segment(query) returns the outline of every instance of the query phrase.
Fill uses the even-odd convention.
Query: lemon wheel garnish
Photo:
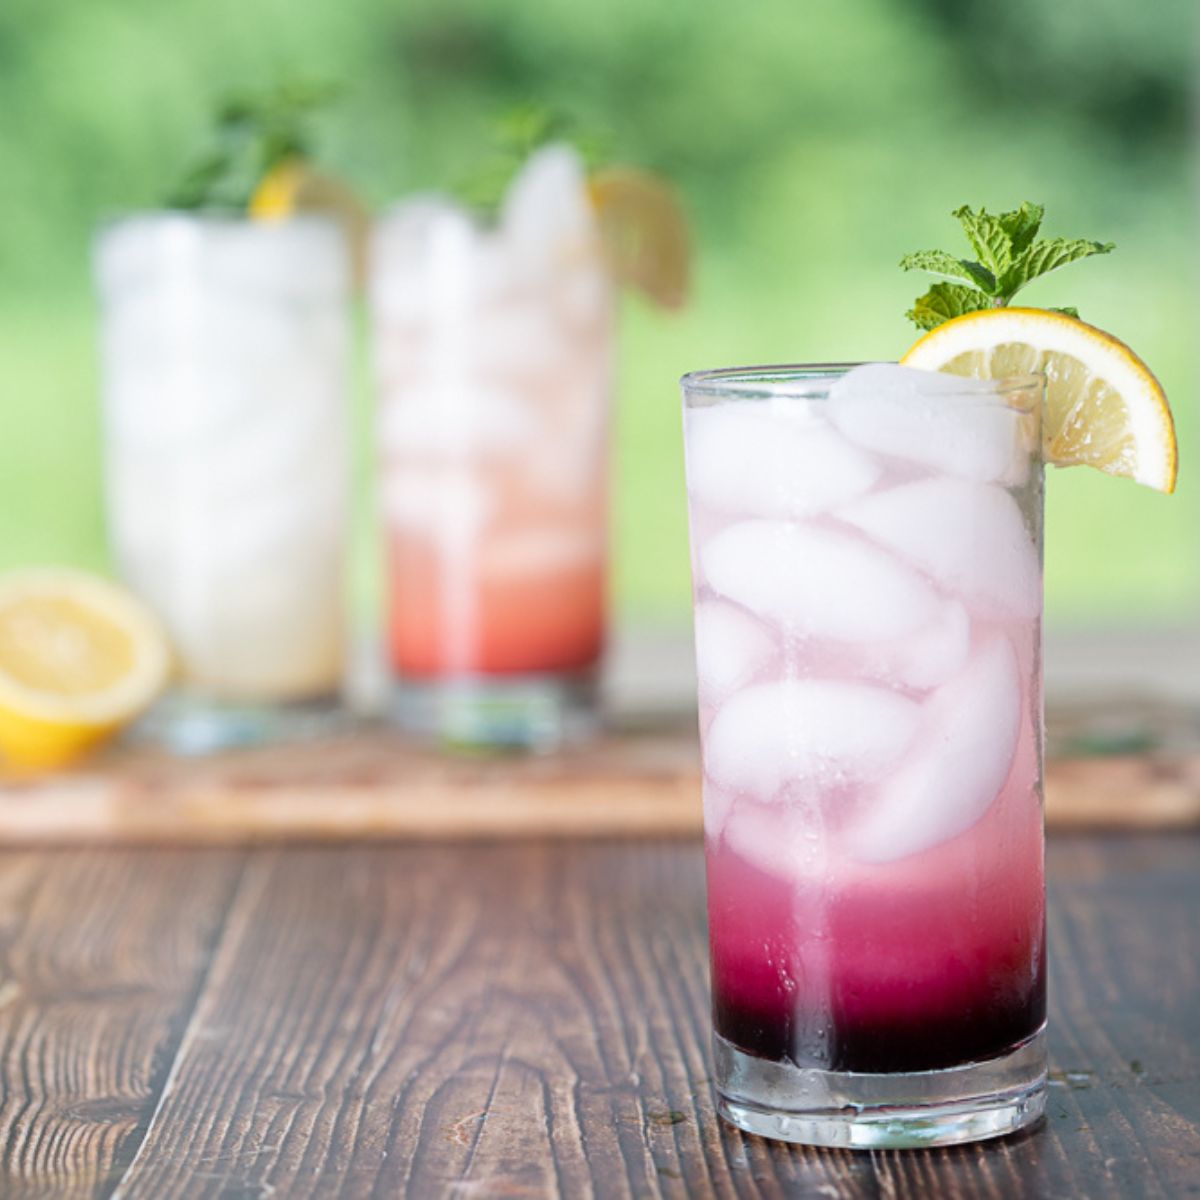
[[[68,762],[137,716],[159,693],[168,675],[170,651],[156,621],[140,602],[120,588],[82,571],[59,569],[17,571],[0,576],[0,758],[17,767],[54,767]]]
[[[1014,307],[989,309],[954,318],[925,334],[900,361],[906,366],[978,378],[999,378],[1036,372],[1046,375],[1047,391],[1042,434],[1044,460],[1058,466],[1087,465],[1167,493],[1174,490],[1177,470],[1177,448],[1173,420],[1164,391],[1145,363],[1120,339],[1070,316],[1046,310]]]
[[[600,223],[606,255],[617,281],[637,287],[664,308],[681,307],[688,292],[690,252],[685,213],[673,189],[652,173],[628,167],[617,167],[600,170],[590,178],[589,192]]]
[[[255,219],[267,221],[283,220],[298,214],[323,214],[334,218],[342,224],[349,242],[356,283],[361,283],[365,275],[370,219],[369,212],[351,188],[338,179],[315,169],[302,159],[294,158],[280,163],[265,174],[254,191],[249,204],[249,213]]]

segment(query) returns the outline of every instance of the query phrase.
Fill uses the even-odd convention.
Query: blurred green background
[[[682,315],[664,316],[631,297],[623,309],[616,475],[617,599],[631,619],[685,620],[689,596],[676,377],[686,369],[736,363],[897,357],[915,336],[901,314],[925,283],[894,266],[906,250],[958,244],[950,211],[964,201],[1002,209],[1027,198],[1047,204],[1047,233],[1115,240],[1119,250],[1034,285],[1029,303],[1066,304],[1133,344],[1158,372],[1174,402],[1182,449],[1182,484],[1173,499],[1080,471],[1056,474],[1048,491],[1048,597],[1052,616],[1073,620],[1177,621],[1195,613],[1200,592],[1200,539],[1195,534],[1196,336],[1194,0],[1008,0],[1003,6],[976,0],[593,0],[307,0],[5,0],[0,9],[0,549],[0,565],[62,561],[106,565],[99,492],[97,380],[87,246],[96,222],[114,211],[156,205],[204,135],[216,101],[232,90],[261,89],[290,73],[341,80],[345,91],[318,124],[320,157],[375,205],[465,176],[488,142],[496,116],[522,100],[548,104],[604,138],[613,158],[661,169],[680,186],[694,219],[697,262],[694,301]],[[374,549],[364,520],[356,570],[361,597],[372,593]],[[366,424],[370,403],[364,387],[357,401]]]

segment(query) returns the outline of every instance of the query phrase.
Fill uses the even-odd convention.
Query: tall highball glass
[[[1037,1119],[1044,1107],[1045,956],[1041,747],[1042,471],[1039,455],[1040,378],[977,381],[872,363],[863,367],[804,366],[699,372],[682,380],[694,580],[717,1090],[722,1115],[745,1131],[796,1142],[863,1148],[944,1145],[1007,1134]]]
[[[241,217],[162,212],[131,216],[107,227],[96,240],[95,269],[100,296],[107,508],[111,544],[121,575],[159,614],[177,651],[177,687],[143,721],[142,730],[186,753],[307,733],[336,721],[344,654],[343,547],[346,521],[350,271],[346,241],[337,223],[313,216],[270,224]]]
[[[373,353],[379,400],[381,491],[386,534],[388,590],[387,640],[397,718],[403,727],[447,742],[548,748],[587,731],[595,723],[597,673],[606,637],[608,458],[613,336],[613,289],[582,162],[568,146],[547,146],[532,156],[510,186],[495,220],[485,220],[445,197],[414,198],[392,209],[376,226],[371,259]]]

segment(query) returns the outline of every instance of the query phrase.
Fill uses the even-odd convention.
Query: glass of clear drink
[[[606,632],[608,434],[613,327],[613,288],[581,161],[571,148],[555,145],[534,153],[509,188],[494,223],[484,223],[466,209],[441,197],[414,198],[390,211],[374,230],[370,272],[388,586],[387,642],[398,720],[403,727],[452,742],[549,746],[588,730],[595,721],[597,673]]]
[[[1044,1107],[1045,958],[1042,801],[1040,376],[984,382],[872,363],[695,372],[682,380],[693,567],[717,1090],[721,1114],[744,1131],[800,1143],[866,1148],[944,1145],[1006,1134],[1037,1120]]]
[[[106,495],[110,541],[121,574],[161,617],[177,652],[177,687],[142,722],[141,731],[186,753],[318,731],[336,720],[344,657],[343,541],[346,518],[350,271],[347,244],[337,223],[314,216],[268,224],[239,217],[163,212],[132,216],[106,227],[96,240],[95,271],[100,296]]]

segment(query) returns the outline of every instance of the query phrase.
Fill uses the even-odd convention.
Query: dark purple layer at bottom
[[[1032,995],[951,1014],[942,1013],[921,1019],[906,1017],[868,1022],[835,1021],[827,1010],[818,1014],[767,1012],[714,998],[715,1029],[724,1039],[751,1055],[774,1061],[789,1061],[800,1067],[869,1073],[889,1073],[947,1069],[1000,1056],[1032,1037],[1045,1023],[1045,1005],[1043,989],[1037,988]]]

